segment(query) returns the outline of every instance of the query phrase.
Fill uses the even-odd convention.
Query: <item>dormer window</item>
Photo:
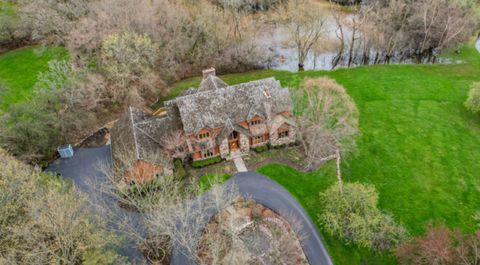
[[[209,132],[204,132],[206,133],[202,133],[198,134],[198,138],[201,139],[207,138],[211,136],[210,135]]]
[[[262,123],[262,120],[258,119],[259,120],[254,120],[250,121],[250,126],[258,125]]]

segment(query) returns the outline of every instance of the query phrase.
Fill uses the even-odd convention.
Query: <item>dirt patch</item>
[[[110,131],[116,121],[117,120],[109,122],[86,138],[80,141],[80,143],[75,145],[76,147],[85,148],[92,148],[104,146],[110,143]]]
[[[110,131],[109,129],[104,127],[95,132],[91,135],[83,140],[78,146],[78,147],[83,148],[87,148],[100,147],[105,145],[109,142],[110,138]]]

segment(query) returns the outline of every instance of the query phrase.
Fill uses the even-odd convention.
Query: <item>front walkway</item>
[[[240,173],[241,172],[246,172],[248,171],[244,162],[241,156],[240,156],[233,158],[233,160],[238,172]]]

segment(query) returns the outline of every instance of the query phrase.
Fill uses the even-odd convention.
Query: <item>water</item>
[[[298,71],[298,57],[296,49],[293,44],[289,42],[288,31],[282,26],[277,25],[266,28],[263,32],[265,33],[262,37],[257,39],[259,44],[267,47],[273,55],[273,60],[265,67],[278,70],[285,70],[294,72]],[[344,52],[340,60],[334,65],[334,61],[338,54],[338,45],[339,41],[336,35],[337,31],[337,27],[333,18],[329,18],[326,24],[324,33],[320,40],[318,46],[310,51],[304,63],[304,70],[330,70],[341,67],[348,67],[348,52]],[[390,64],[412,64],[416,63],[414,59],[409,59],[394,57],[390,59]],[[343,27],[344,37],[347,46],[352,34],[351,28]],[[459,63],[459,61],[453,61],[449,59],[436,57],[435,63],[449,64],[450,63]],[[358,59],[352,62],[351,66],[356,66],[361,65]],[[480,37],[476,43],[476,48],[480,53]],[[366,64],[374,64],[373,59]],[[375,58],[373,51],[370,58]],[[348,51],[348,46],[344,49]]]
[[[289,35],[287,29],[282,26],[276,25],[266,29],[264,35],[258,39],[259,44],[266,46],[273,54],[273,61],[266,67],[278,70],[298,71],[298,55],[293,43],[289,42]],[[335,35],[336,25],[332,18],[326,24],[324,33],[319,42],[318,46],[312,48],[304,63],[304,70],[330,70],[334,67],[333,62],[339,51],[331,44],[338,41]],[[351,32],[349,28],[344,29],[345,38],[351,38]]]

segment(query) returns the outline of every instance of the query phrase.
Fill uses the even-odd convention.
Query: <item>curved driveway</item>
[[[301,240],[302,247],[308,260],[311,265],[333,265],[332,261],[319,235],[315,226],[303,208],[292,196],[288,191],[276,182],[256,172],[245,172],[237,174],[229,181],[237,186],[241,194],[255,200],[259,203],[271,209],[280,214],[290,222],[300,222],[301,225],[295,229],[297,234],[302,235]]]
[[[243,172],[237,174],[228,181],[225,185],[236,185],[240,193],[244,196],[250,198],[280,214],[290,222],[300,222],[301,226],[295,227],[297,234],[301,234],[301,245],[308,260],[311,265],[332,265],[332,262],[317,231],[315,226],[305,211],[286,189],[274,181],[256,172]],[[74,158],[68,159],[61,159],[51,164],[47,170],[59,173],[64,177],[70,179],[82,190],[91,196],[95,196],[95,189],[91,186],[92,180],[99,181],[104,178],[103,174],[98,170],[98,163],[111,163],[111,153],[109,145],[101,148],[81,149],[77,149]],[[135,260],[142,260],[141,254],[136,251],[132,244],[126,244],[124,254]],[[172,264],[185,265],[189,264],[179,252],[175,251],[172,260]]]
[[[256,172],[242,172],[237,174],[223,185],[235,185],[243,197],[250,198],[281,215],[291,223],[299,224],[293,227],[296,233],[300,235],[300,242],[308,261],[312,265],[333,265],[330,257],[317,231],[315,226],[305,211],[286,189],[272,180]],[[174,246],[174,251],[171,263],[173,265],[180,265],[195,264],[184,253],[189,252],[181,246]],[[207,212],[204,217],[205,225],[216,213],[214,212]],[[208,196],[206,194],[201,196]]]

